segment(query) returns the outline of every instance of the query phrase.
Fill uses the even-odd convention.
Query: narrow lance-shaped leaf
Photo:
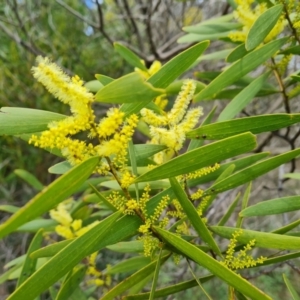
[[[145,82],[141,75],[137,73],[132,73],[115,80],[108,84],[98,91],[95,97],[96,101],[107,103],[115,103],[119,104],[136,102],[137,103],[142,103],[145,105],[155,98],[165,92],[161,89],[154,88],[151,84]]]
[[[283,4],[279,4],[272,7],[267,10],[258,17],[253,24],[248,33],[245,44],[248,51],[253,49],[260,45],[271,31],[274,27],[279,19],[283,8]]]
[[[239,112],[241,112],[254,97],[262,87],[264,82],[268,77],[270,73],[270,72],[263,74],[254,80],[236,96],[234,97],[221,113],[218,118],[218,122],[227,120],[231,119],[236,116]]]
[[[248,206],[249,196],[250,198],[250,193],[252,186],[252,182],[249,182],[249,183],[246,189],[245,193],[243,197],[242,204],[242,210],[246,208]],[[236,226],[236,228],[241,228],[242,226],[243,220],[243,216],[239,215],[237,219]]]
[[[223,226],[228,220],[232,214],[238,203],[240,198],[240,193],[239,193],[234,200],[226,212],[222,217],[218,223],[218,226]]]
[[[66,118],[66,116],[52,112],[34,109],[22,108],[6,107],[2,107],[0,111],[0,135],[6,134],[7,135],[16,135],[28,133],[33,133],[41,131],[46,130],[49,123],[53,121],[58,121]]]
[[[187,281],[184,281],[174,285],[163,288],[156,290],[155,294],[155,298],[163,297],[180,292],[181,291],[185,291],[190,288],[192,288],[198,285],[197,281],[195,280],[191,280]],[[134,295],[124,296],[124,300],[148,300],[150,295],[150,292],[146,293],[143,293]],[[214,275],[203,276],[197,279],[202,283],[204,283],[208,281],[214,277]]]
[[[200,237],[208,244],[208,246],[220,256],[222,257],[221,251],[212,236],[205,224],[199,215],[197,211],[178,182],[175,178],[170,178],[170,183],[177,199],[180,203],[189,220],[195,229],[199,236]]]
[[[47,212],[69,196],[77,189],[78,185],[80,185],[88,178],[95,168],[99,161],[99,157],[94,157],[85,161],[57,179],[28,202],[27,202],[25,206],[21,208],[4,223],[0,227],[0,238],[5,236],[27,222],[30,221],[46,212]]]
[[[223,72],[216,78],[205,88],[198,94],[193,98],[196,102],[201,100],[210,98],[215,94],[219,92],[224,88],[232,84],[254,69],[260,65],[273,55],[286,43],[288,38],[281,38],[283,39],[278,39],[267,44],[258,49],[251,52],[239,60],[234,63],[227,69]]]
[[[245,47],[245,45],[246,44],[242,43],[232,50],[228,56],[227,55],[226,61],[231,63],[237,61],[239,59],[240,59],[245,56],[248,52]]]
[[[299,210],[300,208],[300,196],[289,196],[291,197],[286,197],[269,200],[265,200],[252,206],[248,207],[244,209],[240,212],[240,216],[244,217],[259,216],[271,215],[275,214],[279,214],[287,212]]]
[[[243,293],[253,299],[262,300],[270,300],[271,298],[267,295],[255,287],[250,283],[234,272],[229,269],[213,258],[197,248],[197,247],[182,239],[176,235],[155,226],[155,229],[165,240],[182,253],[188,257],[192,259],[198,264],[202,266],[208,270],[213,274],[221,279],[239,291]]]
[[[286,286],[287,286],[290,293],[293,299],[294,300],[300,300],[300,297],[293,286],[289,280],[284,273],[283,276]]]
[[[250,133],[247,133],[238,135],[204,146],[188,152],[169,161],[142,175],[136,179],[136,182],[151,181],[159,179],[168,178],[198,170],[200,168],[208,166],[220,161],[246,152],[252,150],[256,147],[256,138]]]
[[[154,272],[155,269],[157,264],[156,260],[151,263],[125,279],[114,287],[103,296],[100,300],[111,300],[116,299],[116,296],[118,296],[136,284],[145,277]],[[170,255],[166,255],[161,258],[161,263],[164,263],[169,256]]]
[[[73,270],[73,272],[71,272],[70,276],[68,276],[62,285],[59,291],[55,300],[62,300],[69,299],[69,298],[78,287],[85,275],[86,271],[86,267],[85,266],[81,266],[78,268]]]
[[[59,252],[38,270],[16,290],[9,296],[8,300],[28,299],[29,300],[34,299],[63,276],[80,262],[85,257],[93,253],[96,245],[108,234],[110,226],[120,217],[120,213],[116,212],[92,228],[83,235],[77,238]]]
[[[18,280],[17,287],[21,284],[34,273],[36,266],[37,260],[31,257],[30,254],[41,247],[41,244],[43,240],[43,231],[41,228],[34,237],[30,245],[26,255],[26,259],[25,260]]]
[[[242,233],[236,238],[239,243],[246,244],[251,240],[255,239],[255,246],[257,247],[278,249],[289,250],[300,250],[300,237],[294,237],[285,235],[281,235],[272,233],[268,233],[257,231],[242,229]],[[232,238],[232,234],[236,232],[238,229],[234,227],[216,226],[211,226],[210,229],[218,235],[228,239]]]
[[[30,185],[37,190],[42,190],[44,187],[42,183],[32,174],[25,170],[21,169],[18,169],[14,170],[14,173],[25,181]]]
[[[249,117],[241,118],[228,121],[218,122],[213,124],[209,124],[198,128],[191,131],[187,133],[187,137],[192,138],[214,140],[220,139],[241,133],[249,131],[255,134],[265,132],[274,131],[282,128],[287,127],[300,122],[300,114],[275,114],[271,115],[264,115]]]
[[[253,180],[254,179],[287,162],[300,155],[300,148],[292,151],[282,154],[272,158],[267,159],[261,162],[259,162],[234,174],[215,184],[205,191],[204,195],[218,193],[235,188],[236,187]]]
[[[138,68],[142,70],[147,72],[148,71],[144,64],[142,63],[140,58],[134,53],[129,49],[122,45],[122,44],[115,42],[114,44],[114,48],[127,62],[133,66]]]

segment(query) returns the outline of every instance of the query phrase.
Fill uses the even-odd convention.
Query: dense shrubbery
[[[98,73],[96,79],[85,84],[77,75],[70,76],[48,58],[38,57],[32,70],[34,78],[39,82],[56,98],[70,107],[68,116],[49,111],[15,107],[2,108],[0,118],[0,134],[19,137],[32,145],[46,150],[63,160],[50,168],[49,173],[62,175],[45,188],[33,175],[19,169],[19,175],[40,192],[22,207],[7,205],[1,209],[13,214],[0,227],[0,238],[17,231],[35,233],[26,254],[10,262],[8,270],[0,280],[17,279],[16,288],[7,299],[34,299],[42,294],[45,299],[145,299],[163,298],[182,291],[188,295],[190,288],[198,286],[195,298],[223,297],[203,284],[217,278],[228,287],[228,299],[276,299],[275,290],[267,289],[267,284],[251,283],[253,268],[259,268],[268,274],[267,266],[278,266],[294,258],[290,265],[298,273],[297,259],[300,255],[300,237],[295,229],[300,223],[297,213],[300,207],[300,198],[295,190],[284,196],[266,200],[258,195],[255,204],[248,204],[253,186],[265,174],[287,163],[291,163],[291,173],[285,174],[285,178],[300,178],[295,172],[296,160],[300,153],[298,143],[300,115],[294,100],[300,92],[298,70],[291,72],[291,64],[300,52],[299,40],[300,14],[295,2],[247,1],[232,2],[234,13],[183,28],[187,34],[179,39],[179,43],[198,42],[164,64],[154,61],[149,67],[130,49],[119,43],[114,44],[115,51],[135,68],[133,72],[115,79]],[[247,218],[261,218],[295,211],[294,218],[277,228],[253,228],[246,222]],[[278,97],[279,110],[246,117],[248,104],[255,99],[265,97],[268,102]],[[196,79],[183,79],[193,66],[202,61],[226,58],[227,66],[214,72],[195,72]],[[160,285],[159,276],[171,277],[178,264],[190,272],[194,280]],[[261,151],[274,136],[284,139],[291,148],[276,155]],[[210,213],[217,213],[217,202],[226,191],[232,191],[236,196],[226,210],[221,212],[221,219],[209,218]],[[214,108],[205,114],[199,102],[226,98],[231,100],[220,113]],[[224,48],[217,52],[203,55],[210,43],[207,39],[223,41]],[[285,274],[282,278],[294,300],[299,296]],[[99,116],[95,108],[97,103],[112,105],[103,116]],[[143,135],[144,144],[137,144],[135,134]],[[263,139],[257,140],[257,135],[266,134]],[[238,216],[234,213],[241,201]],[[242,197],[239,187],[245,185]],[[125,254],[118,258],[113,253]],[[222,238],[229,240],[227,247]],[[230,220],[231,226],[223,226]]]

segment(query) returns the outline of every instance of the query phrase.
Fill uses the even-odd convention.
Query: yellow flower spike
[[[55,228],[56,233],[61,236],[65,238],[66,239],[71,239],[75,237],[74,233],[72,231],[69,227],[62,225],[57,225]]]
[[[239,255],[235,256],[234,255],[235,248],[237,244],[237,237],[242,234],[242,230],[241,229],[236,231],[232,234],[232,238],[230,240],[227,251],[226,252],[225,260],[221,263],[227,267],[232,270],[235,270],[247,268],[255,266],[260,263],[262,263],[267,259],[263,257],[262,256],[256,260],[246,253],[251,250],[255,244],[255,240],[254,239],[248,242],[244,247],[238,254]]]
[[[71,224],[73,220],[63,203],[59,204],[57,208],[58,209],[52,210],[51,209],[49,213],[51,218],[64,226],[69,227]]]
[[[150,125],[157,126],[155,127],[162,126],[166,126],[168,123],[167,117],[165,116],[155,114],[154,112],[146,108],[143,108],[140,112],[145,122],[149,124]]]
[[[110,136],[115,133],[121,124],[122,124],[123,120],[124,113],[122,112],[117,108],[111,108],[107,113],[107,117],[101,120],[101,121],[97,127],[97,132],[100,138],[101,137],[106,138]]]
[[[186,80],[183,84],[181,91],[176,99],[173,107],[169,113],[167,114],[168,120],[170,125],[174,125],[179,123],[182,119],[186,112],[189,104],[192,99],[196,86],[194,81],[192,80]]]
[[[73,221],[71,225],[72,229],[75,231],[77,231],[82,228],[82,221],[81,219],[77,219]]]
[[[64,103],[69,104],[73,107],[73,104],[76,111],[76,103],[82,103],[87,104],[92,103],[94,99],[93,94],[88,92],[86,88],[83,86],[83,82],[80,80],[78,76],[73,77],[72,79],[62,71],[62,69],[55,64],[51,62],[48,58],[44,58],[39,55],[36,60],[37,62],[37,66],[32,68],[33,76],[46,87],[47,90],[57,98]],[[76,112],[80,114],[80,110]]]

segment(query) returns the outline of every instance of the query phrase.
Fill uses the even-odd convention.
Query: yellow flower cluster
[[[69,105],[72,115],[60,121],[54,121],[47,125],[49,129],[43,132],[39,136],[33,134],[29,142],[38,147],[45,148],[58,148],[73,166],[95,155],[105,157],[114,156],[114,161],[121,165],[126,161],[127,145],[133,134],[138,122],[138,117],[133,114],[124,121],[124,113],[117,108],[112,108],[107,112],[107,116],[96,125],[94,112],[91,106],[94,100],[94,96],[83,86],[83,82],[77,75],[71,78],[64,73],[57,65],[53,63],[47,58],[37,57],[37,66],[32,68],[33,76],[47,88],[47,90],[64,103]],[[100,144],[94,146],[93,144],[73,138],[74,135],[83,131],[87,131],[89,138],[98,138]],[[106,173],[108,170],[108,166],[104,164],[96,169],[98,173]]]
[[[86,226],[82,227],[82,219],[77,219],[73,220],[72,216],[70,215],[70,211],[73,204],[72,200],[68,200],[59,204],[56,209],[50,210],[50,217],[55,220],[59,223],[55,228],[56,233],[66,239],[70,239],[78,237],[83,235],[93,227],[100,223],[96,221]],[[111,281],[110,275],[106,275],[104,276],[101,272],[97,270],[96,263],[97,252],[87,257],[88,267],[86,273],[90,277],[87,281],[87,284],[99,286],[103,286],[104,285],[109,286]],[[102,276],[102,278],[98,277]]]
[[[229,38],[234,41],[244,42],[250,29],[258,17],[268,9],[266,3],[258,3],[253,9],[252,6],[255,1],[253,0],[235,0],[237,7],[234,12],[234,16],[243,26],[242,31],[237,31],[229,33]],[[283,31],[286,23],[283,14],[274,27],[271,31],[267,36],[264,41],[266,43],[270,41]]]
[[[232,270],[235,270],[247,268],[263,263],[266,259],[266,258],[261,256],[261,257],[255,260],[254,258],[247,254],[247,252],[251,250],[255,244],[255,240],[251,240],[246,246],[244,246],[243,250],[239,251],[238,255],[234,257],[235,248],[237,244],[237,237],[241,235],[242,234],[242,230],[240,229],[233,233],[232,239],[231,239],[226,252],[225,260],[221,263],[227,267]]]
[[[143,214],[145,218],[144,224],[139,227],[138,231],[143,234],[139,239],[143,241],[144,251],[144,256],[150,256],[153,251],[157,248],[159,244],[159,240],[153,236],[150,230],[151,226],[155,224],[159,219],[163,211],[169,203],[170,199],[169,195],[163,196],[158,204],[155,209],[152,215],[148,217],[148,213],[146,209],[146,204],[150,197],[149,195],[150,187],[146,186],[143,194],[138,204],[140,210]],[[162,228],[166,227],[169,221],[169,219],[165,217],[160,221],[158,225]]]
[[[104,286],[110,286],[111,284],[111,275],[109,274],[104,274],[100,271],[97,268],[96,264],[97,254],[99,253],[95,252],[87,258],[88,267],[86,273],[90,278],[86,281],[88,285]],[[110,267],[108,264],[107,269],[111,268]]]
[[[147,79],[157,72],[161,67],[161,62],[155,60],[147,71],[142,70],[138,68],[135,68],[135,72],[139,73],[145,79]],[[145,63],[142,59],[141,63],[145,65]]]
[[[87,226],[83,227],[82,226],[82,220],[78,219],[73,220],[72,216],[70,214],[70,210],[72,205],[72,201],[70,199],[59,204],[56,209],[50,210],[50,216],[51,218],[59,223],[55,228],[56,233],[66,239],[70,239],[78,237],[82,235],[95,226],[100,222],[96,221]]]
[[[199,118],[202,114],[202,108],[187,109],[192,99],[196,86],[193,80],[186,80],[183,85],[181,91],[176,99],[172,109],[164,115],[158,115],[151,110],[145,108],[141,110],[141,114],[145,122],[150,125],[150,134],[152,138],[151,143],[156,144],[161,144],[165,145],[169,148],[155,155],[154,159],[157,164],[160,164],[169,159],[173,155],[174,151],[177,151],[181,149],[185,140],[185,134],[193,128],[197,123]]]
[[[213,166],[205,167],[191,173],[187,173],[189,174],[185,175],[186,179],[194,179],[199,178],[215,171],[220,168],[220,165],[217,163],[216,162]]]

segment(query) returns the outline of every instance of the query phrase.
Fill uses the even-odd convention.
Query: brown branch
[[[129,19],[134,30],[135,35],[136,34],[139,46],[139,48],[142,50],[140,51],[144,51],[144,45],[142,41],[142,40],[138,27],[135,21],[135,18],[133,17],[127,1],[128,0],[123,0],[124,7],[127,14],[128,18]]]
[[[31,53],[35,55],[36,56],[40,55],[45,56],[45,54],[40,50],[36,48],[31,45],[30,45],[21,39],[18,35],[13,33],[5,26],[1,23],[0,22],[0,27],[4,33],[8,36],[13,40],[15,41],[15,43],[21,46]]]
[[[101,5],[98,0],[96,2],[98,14],[99,22],[98,30],[99,30],[111,45],[113,45],[113,41],[109,36],[104,29],[104,21],[103,14],[102,10]]]
[[[73,15],[84,22],[88,25],[96,29],[98,29],[98,24],[94,23],[87,19],[86,18],[64,2],[64,1],[59,0],[55,0],[55,1]]]
[[[149,3],[148,16],[146,24],[146,30],[148,39],[150,46],[150,48],[156,59],[158,59],[160,58],[157,52],[156,46],[153,38],[151,26],[152,8],[152,2],[150,1]]]
[[[276,64],[274,58],[271,58],[271,62],[272,60],[274,74],[278,83],[280,88],[280,92],[281,92],[283,96],[285,109],[287,113],[290,113],[289,98],[286,92],[286,90],[280,75],[276,66]]]
[[[295,38],[298,42],[300,45],[300,38],[298,37],[296,29],[293,26],[293,24],[290,18],[286,4],[286,3],[284,0],[283,2],[285,14],[285,16],[291,29],[293,34]]]

